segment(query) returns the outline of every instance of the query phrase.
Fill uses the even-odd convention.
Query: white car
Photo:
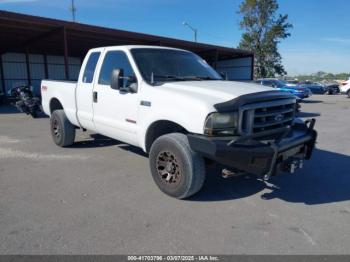
[[[74,143],[76,129],[90,130],[141,148],[149,155],[150,170],[156,185],[166,194],[180,199],[189,197],[201,189],[205,179],[206,163],[217,162],[231,169],[224,168],[223,177],[245,173],[254,174],[266,179],[280,170],[292,172],[297,168],[301,168],[303,159],[310,159],[313,150],[317,134],[314,128],[315,120],[303,121],[295,118],[296,97],[288,93],[254,84],[226,81],[200,57],[188,51],[171,48],[148,46],[116,46],[92,49],[88,53],[83,63],[77,83],[73,82],[43,80],[41,84],[42,104],[45,113],[50,116],[50,124],[53,141],[59,146],[66,147]]]
[[[347,94],[350,99],[350,77],[349,80],[346,81],[342,83],[340,88],[342,93]]]

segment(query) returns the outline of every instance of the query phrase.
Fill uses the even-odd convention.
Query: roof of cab
[[[169,47],[165,46],[161,46],[143,45],[118,45],[114,46],[107,46],[95,48],[91,49],[91,51],[100,51],[105,49],[108,50],[112,50],[114,49],[119,50],[123,50],[140,49],[161,49],[176,50],[189,52],[188,50],[177,48]]]

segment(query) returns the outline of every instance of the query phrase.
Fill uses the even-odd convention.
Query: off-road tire
[[[150,150],[149,159],[150,167],[152,176],[155,182],[161,191],[170,196],[180,199],[185,199],[197,193],[203,186],[205,179],[205,163],[203,157],[191,149],[186,135],[181,133],[171,133],[160,137],[154,142]],[[168,162],[171,161],[169,169],[173,172],[178,174],[177,181],[174,175],[171,179],[173,180],[168,181],[161,175],[162,171],[166,173],[166,168],[162,169],[161,163]],[[172,165],[177,171],[175,172],[171,169]],[[164,154],[169,161],[164,161]],[[169,175],[164,175],[168,178]],[[174,157],[167,157],[171,155]]]
[[[61,147],[65,147],[69,146],[73,144],[75,139],[75,128],[70,122],[66,116],[64,110],[56,110],[51,114],[50,123],[50,127],[53,140],[55,144]]]

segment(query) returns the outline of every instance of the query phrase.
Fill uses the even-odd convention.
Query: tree
[[[242,15],[242,19],[240,22],[241,29],[245,30],[240,41],[239,48],[250,50],[255,53],[255,59],[254,76],[258,78],[273,77],[276,75],[286,75],[286,72],[282,64],[282,58],[278,50],[278,45],[282,39],[284,39],[290,36],[289,30],[294,26],[287,22],[288,15],[276,15],[278,8],[277,0],[243,0],[239,8],[239,12],[238,13]]]

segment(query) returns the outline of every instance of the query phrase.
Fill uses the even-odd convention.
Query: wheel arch
[[[181,125],[175,122],[167,120],[157,120],[149,125],[146,132],[145,137],[144,143],[146,152],[149,153],[151,147],[154,141],[161,136],[166,134],[173,133],[178,132],[176,133],[181,133],[188,134],[189,132],[188,130]]]
[[[51,99],[49,104],[50,114],[56,110],[64,109],[62,103],[58,100],[60,99],[58,99],[54,97],[54,98]]]

